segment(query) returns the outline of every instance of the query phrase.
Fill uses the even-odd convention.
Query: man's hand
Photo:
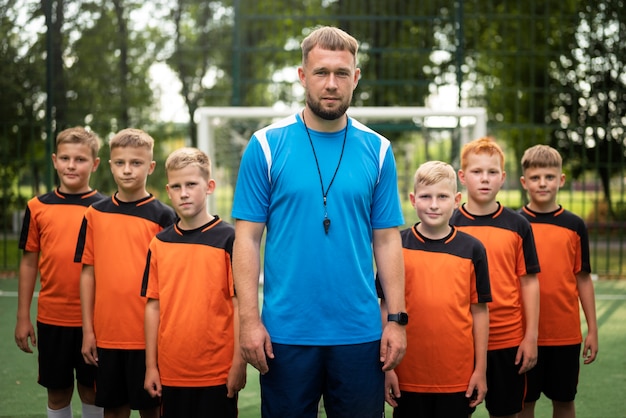
[[[407,343],[406,340],[406,331],[405,327],[394,322],[388,322],[384,327],[381,341],[380,354],[380,360],[383,364],[382,370],[386,372],[395,368],[400,362],[405,355]]]
[[[264,325],[259,320],[252,324],[247,324],[242,319],[240,326],[240,343],[243,359],[257,369],[262,374],[268,373],[269,368],[267,362],[267,358],[273,359],[274,355],[270,337]]]

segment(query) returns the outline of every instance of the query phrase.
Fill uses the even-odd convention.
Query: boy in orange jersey
[[[467,418],[483,400],[487,390],[486,374],[489,327],[489,313],[487,305],[491,300],[486,250],[480,241],[450,225],[449,221],[462,196],[457,191],[457,176],[451,165],[438,161],[430,161],[421,165],[414,175],[414,190],[409,197],[420,221],[412,227],[401,232],[405,271],[406,305],[409,317],[422,319],[407,325],[407,352],[400,364],[394,370],[386,372],[386,400],[394,409],[393,417]]]
[[[496,198],[505,180],[504,155],[501,148],[493,139],[486,137],[469,142],[462,149],[459,179],[467,189],[467,201],[452,215],[451,224],[479,239],[486,248],[489,265],[490,281],[493,300],[489,307],[490,328],[487,361],[487,382],[489,390],[485,398],[487,409],[491,417],[517,417],[522,408],[526,385],[525,373],[535,365],[537,357],[537,333],[539,310],[539,285],[536,274],[540,271],[531,227],[528,221],[516,212],[500,205]]]
[[[238,342],[238,325],[231,264],[232,249],[234,238],[234,227],[206,211],[207,196],[214,192],[215,182],[210,176],[210,159],[204,152],[194,148],[181,148],[170,155],[165,164],[168,180],[167,189],[168,195],[179,217],[177,223],[160,232],[150,244],[142,287],[142,295],[148,298],[145,310],[146,363],[145,388],[152,397],[161,397],[161,418],[214,416],[226,418],[237,418],[237,393],[244,387],[246,379],[246,363],[243,359]]]
[[[27,205],[19,243],[19,247],[24,251],[20,264],[19,277],[17,321],[15,331],[15,340],[19,348],[26,353],[33,353],[28,341],[38,348],[39,375],[38,383],[47,388],[48,397],[47,414],[49,418],[72,418],[71,400],[74,390],[74,369],[76,373],[77,389],[82,403],[82,416],[91,418],[102,417],[102,409],[94,406],[95,395],[94,386],[96,371],[94,367],[85,363],[80,353],[82,341],[82,323],[79,292],[80,266],[73,262],[76,239],[86,207],[106,197],[89,187],[90,176],[98,167],[100,160],[98,156],[100,141],[96,134],[80,126],[61,131],[56,138],[56,151],[51,157],[59,179],[59,186],[53,191],[30,200]],[[41,287],[38,300],[37,321],[38,344],[30,316],[30,310],[38,273],[40,273]]]
[[[82,353],[87,363],[98,366],[96,380],[96,405],[104,407],[104,416],[108,418],[129,417],[131,409],[139,410],[142,418],[158,417],[158,399],[151,398],[143,388],[145,369],[145,342],[143,334],[145,299],[140,296],[141,279],[150,242],[157,233],[174,222],[175,214],[172,208],[159,201],[146,190],[147,176],[153,172],[156,163],[152,160],[154,141],[151,136],[139,129],[123,129],[110,140],[110,167],[118,189],[115,195],[90,207],[85,213],[76,248],[75,261],[82,263],[80,290],[83,321],[83,336]]]
[[[574,400],[579,376],[582,335],[581,331],[579,299],[587,322],[587,335],[584,341],[583,352],[584,364],[593,363],[598,351],[598,330],[595,309],[594,289],[590,274],[589,244],[587,230],[583,220],[557,203],[557,193],[566,180],[562,170],[562,159],[557,150],[546,145],[537,145],[526,149],[521,161],[523,175],[520,180],[531,201],[519,211],[531,223],[542,270],[538,276],[540,283],[540,308],[538,342],[538,365],[528,373],[528,389],[525,406],[520,416],[526,418],[534,418],[534,407],[542,392],[552,401],[554,418],[575,418]]]

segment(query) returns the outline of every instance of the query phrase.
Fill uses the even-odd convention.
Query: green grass
[[[626,342],[626,280],[602,280],[595,283],[597,299],[597,311],[600,340],[600,353],[595,363],[581,366],[579,390],[576,403],[578,418],[626,418],[626,412],[623,391],[626,386],[626,358],[623,353]],[[17,299],[7,292],[15,292],[17,288],[17,279],[0,279],[0,331],[3,336],[0,340],[0,351],[2,355],[0,365],[0,418],[34,418],[45,417],[46,394],[44,389],[36,384],[37,366],[36,356],[24,354],[16,347],[13,337]],[[240,394],[239,404],[240,418],[256,418],[260,417],[258,373],[250,366],[247,386]],[[543,396],[537,404],[536,418],[550,418],[551,414],[549,403]],[[482,404],[473,416],[475,418],[487,418],[488,414]],[[80,416],[80,406],[78,401],[73,401],[74,416]],[[387,407],[387,416],[391,417],[391,409]],[[137,413],[133,412],[132,418],[139,417]],[[35,309],[33,305],[33,319],[35,316]]]

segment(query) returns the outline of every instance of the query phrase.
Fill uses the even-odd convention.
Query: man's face
[[[351,103],[353,92],[358,83],[360,71],[355,65],[354,58],[350,52],[338,50],[334,51],[315,47],[309,53],[306,65],[298,70],[300,80],[306,92],[306,103],[315,115],[326,120],[334,120],[343,116]]]

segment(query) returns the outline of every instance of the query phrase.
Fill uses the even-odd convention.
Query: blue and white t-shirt
[[[372,229],[396,227],[404,223],[399,199],[395,161],[389,141],[352,118],[348,118],[348,129],[344,152],[335,178],[327,195],[327,213],[332,225],[326,235],[323,225],[324,215],[323,194],[315,158],[300,114],[295,114],[256,132],[252,137],[243,155],[234,198],[232,215],[235,219],[266,223],[266,240],[264,264],[264,293],[262,319],[274,343],[299,345],[332,345],[365,343],[380,339],[382,329],[373,268]],[[340,159],[345,130],[332,133],[319,132],[309,129],[323,181],[323,190],[327,190]]]

